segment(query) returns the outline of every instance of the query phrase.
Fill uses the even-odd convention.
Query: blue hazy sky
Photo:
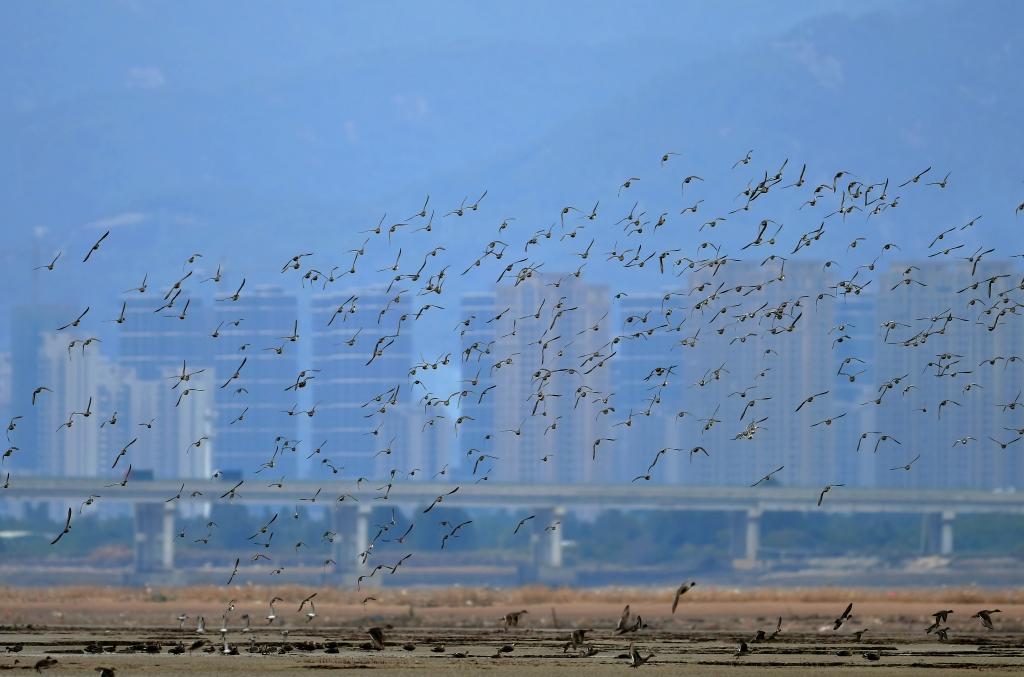
[[[162,285],[180,266],[167,264],[198,250],[237,274],[272,276],[292,250],[312,251],[339,266],[385,210],[397,219],[415,212],[428,192],[439,210],[488,190],[488,212],[463,228],[492,230],[507,215],[538,229],[556,220],[560,206],[613,198],[623,178],[653,174],[662,151],[683,152],[685,171],[724,179],[731,164],[751,148],[765,167],[808,162],[809,180],[827,180],[840,168],[873,177],[908,175],[928,165],[955,173],[953,198],[869,226],[913,238],[985,212],[993,214],[984,237],[1020,243],[1012,206],[1024,198],[1020,74],[1024,69],[1019,33],[1024,5],[1014,2],[760,2],[272,3],[124,2],[103,3],[13,2],[0,4],[0,196],[3,208],[0,283],[9,292],[0,302],[0,345],[6,344],[9,305],[35,287],[36,298],[85,306],[93,295],[120,293],[148,272]],[[76,267],[46,278],[29,273],[34,255],[41,264],[60,249],[73,261],[104,228],[112,228],[109,270],[84,280]],[[472,260],[481,243],[457,236],[448,243],[455,261]],[[636,200],[672,194],[671,183],[646,180],[634,192]],[[718,189],[723,205],[743,186],[734,179]],[[745,231],[717,235],[727,248],[750,235]],[[626,275],[612,287],[634,284]]]

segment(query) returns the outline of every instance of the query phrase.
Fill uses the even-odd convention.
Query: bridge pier
[[[137,503],[134,507],[134,571],[136,575],[167,573],[174,570],[174,522],[176,507],[173,503]]]
[[[941,520],[939,546],[939,551],[941,555],[946,556],[952,555],[954,550],[954,533],[953,529],[955,518],[955,512],[951,511],[943,511],[941,514]]]
[[[539,521],[537,526],[545,530],[539,534],[534,550],[535,564],[543,568],[561,568],[563,564],[563,554],[562,547],[564,526],[562,522],[565,514],[564,508],[558,507],[536,513]]]
[[[333,571],[347,583],[355,582],[356,578],[368,569],[361,556],[368,544],[369,518],[371,510],[369,506],[340,504],[334,507],[331,512],[331,530],[336,533],[331,549],[331,558],[335,560]]]
[[[524,582],[537,582],[549,584],[570,584],[574,573],[564,568],[563,550],[565,509],[559,506],[536,510],[535,530],[531,536],[532,564],[520,573]]]
[[[747,510],[740,522],[740,528],[743,538],[743,557],[733,561],[734,568],[741,570],[755,569],[758,565],[758,558],[760,543],[760,522],[763,512],[760,508],[753,508]]]
[[[758,556],[760,541],[760,519],[762,515],[762,511],[758,509],[747,510],[746,522],[745,545],[745,557],[750,562],[757,562]]]
[[[954,533],[955,511],[947,511],[926,513],[922,517],[922,551],[926,554],[949,556],[954,553]]]

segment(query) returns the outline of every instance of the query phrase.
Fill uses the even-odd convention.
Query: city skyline
[[[797,676],[838,669],[1014,670],[1024,653],[1024,178],[1019,161],[1023,2],[1011,0],[742,0],[343,2],[104,0],[85,4],[39,0],[0,4],[0,105],[2,232],[0,267],[0,570],[8,579],[0,669],[164,675],[212,665],[256,675],[326,667],[427,675],[466,667],[529,675],[621,670],[741,673],[784,666]]]
[[[984,327],[958,332],[948,349],[969,367],[993,372],[972,394],[948,379],[940,395],[922,397],[917,381],[934,355],[893,343],[908,323],[887,326],[894,317],[918,319],[948,311],[957,290],[970,284],[970,264],[894,261],[878,268],[880,287],[904,286],[899,297],[866,292],[827,300],[816,296],[838,282],[821,261],[736,262],[713,274],[693,274],[686,284],[644,294],[625,294],[563,274],[545,274],[461,296],[460,353],[441,356],[455,373],[439,383],[460,382],[448,402],[418,400],[415,391],[431,392],[437,370],[424,355],[414,359],[415,328],[401,332],[373,372],[364,369],[366,347],[387,336],[389,323],[415,313],[407,297],[374,287],[315,294],[300,308],[300,296],[258,285],[241,304],[195,301],[185,321],[152,312],[163,301],[160,295],[125,297],[125,327],[109,354],[106,341],[71,349],[43,326],[67,318],[68,310],[41,308],[34,318],[38,339],[26,355],[11,355],[12,383],[50,383],[64,398],[40,396],[42,426],[34,426],[33,442],[9,460],[39,474],[103,474],[107,460],[134,436],[121,433],[169,412],[186,413],[195,420],[155,434],[135,467],[153,469],[158,477],[200,477],[211,471],[254,472],[273,454],[267,476],[385,479],[393,469],[416,477],[478,478],[477,470],[497,482],[652,482],[669,484],[734,485],[783,465],[811,472],[776,479],[786,485],[816,486],[840,480],[854,486],[1005,489],[1024,483],[1024,465],[1010,447],[1018,423],[998,411],[1016,395],[1012,347],[1020,340],[1012,304],[998,320],[1011,327],[995,333]],[[807,304],[785,308],[770,330],[752,307],[727,331],[692,334],[700,291],[759,286],[760,313],[799,297]],[[967,409],[971,427],[955,428],[953,416],[926,426],[910,426],[907,411],[871,404],[891,377],[907,378],[899,398],[926,410],[929,398]],[[599,382],[561,383],[551,376],[589,356],[612,365]],[[390,394],[395,414],[375,424],[365,405],[416,370],[425,378]],[[836,403],[796,418],[785,414],[806,392],[832,391]],[[171,390],[181,369],[197,372],[185,410],[172,405],[182,390]],[[91,396],[98,416],[63,433],[58,429],[69,411],[83,410]],[[697,392],[728,382],[724,408],[705,411]],[[914,474],[892,471],[925,449],[942,449],[934,462],[921,463]],[[580,455],[600,438],[608,438],[600,464],[559,452],[573,448]],[[155,461],[178,447],[203,451],[185,466]],[[981,262],[985,276],[1020,274],[1010,260]],[[293,315],[313,347],[290,350]],[[563,328],[554,317],[563,308],[587,308]],[[304,380],[310,386],[298,404],[286,398],[287,389]],[[261,427],[235,428],[239,416],[269,421]],[[244,358],[245,387],[227,381]],[[961,435],[975,438],[972,450],[950,448]],[[911,269],[927,287],[899,285]],[[776,337],[797,314],[803,318],[795,331]],[[493,360],[492,355],[533,354],[532,359]],[[123,425],[98,426],[116,412]],[[293,433],[281,437],[281,422],[293,422]],[[875,436],[892,437],[875,453]],[[832,345],[813,340],[818,334],[832,337]],[[631,452],[617,452],[619,436]],[[967,310],[985,300],[971,296]],[[730,376],[714,378],[719,367]]]

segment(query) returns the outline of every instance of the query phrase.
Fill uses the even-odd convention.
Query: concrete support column
[[[564,568],[563,550],[565,509],[561,507],[535,509],[536,520],[531,520],[533,532],[530,537],[532,552],[532,564],[527,565],[520,573],[521,583],[541,582],[551,585],[566,585],[572,582],[573,572]]]
[[[544,522],[537,525],[545,529],[540,536],[538,547],[538,566],[552,568],[561,568],[563,564],[563,535],[565,508],[556,507],[538,514],[538,518],[544,517]]]
[[[762,514],[761,509],[751,509],[747,511],[746,519],[745,538],[745,559],[752,564],[757,563],[760,541],[760,521]]]
[[[365,568],[361,555],[368,545],[369,517],[371,510],[369,506],[344,504],[335,506],[331,513],[331,530],[336,534],[331,549],[331,558],[335,560],[334,570],[339,573],[359,575]]]
[[[166,572],[174,569],[174,527],[175,505],[167,503],[137,503],[134,507],[134,569],[136,573]]]
[[[330,558],[335,561],[334,570],[341,570],[349,561],[347,549],[348,541],[345,535],[348,530],[348,512],[355,509],[347,505],[336,504],[329,512],[329,531],[334,534],[330,544]]]
[[[356,569],[366,567],[362,554],[369,545],[369,518],[371,511],[370,506],[360,505],[356,511],[353,548],[356,553]]]
[[[942,513],[936,512],[929,512],[921,514],[921,536],[920,540],[921,544],[921,554],[927,556],[940,554],[941,550]]]
[[[162,527],[160,535],[161,555],[161,562],[163,570],[170,571],[174,569],[175,525],[175,521],[176,507],[174,503],[164,503],[164,510],[162,518]]]
[[[931,517],[930,513],[921,513],[920,545],[919,548],[921,554],[925,555],[929,554],[932,540]]]
[[[954,550],[954,533],[953,528],[955,517],[955,512],[951,511],[943,511],[941,515],[940,548],[940,554],[944,556],[952,555]]]

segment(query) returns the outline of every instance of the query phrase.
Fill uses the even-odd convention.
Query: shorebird
[[[87,306],[75,319],[57,328],[57,331],[63,331],[70,328],[78,328],[82,320],[90,311],[90,307]]]
[[[435,498],[433,502],[422,513],[427,513],[431,511],[435,506],[443,502],[445,496],[449,496],[457,492],[461,488],[457,486],[452,490]]]
[[[58,660],[49,656],[47,656],[37,661],[34,665],[34,669],[37,673],[41,673],[43,670],[48,669],[52,667],[58,663]]]
[[[367,630],[370,637],[372,649],[380,651],[385,648],[385,636],[382,628],[378,627],[372,627]]]
[[[941,610],[931,615],[934,617],[934,622],[925,630],[926,634],[930,634],[938,629],[942,625],[944,625],[947,621],[948,614],[953,613],[953,610]]]
[[[43,386],[39,386],[33,390],[31,401],[32,401],[32,406],[35,406],[37,401],[37,397],[44,392],[52,393],[53,392],[50,388]]]
[[[583,646],[585,641],[585,633],[592,631],[589,629],[575,629],[570,634],[570,639],[563,647],[563,654],[570,648],[577,649]]]
[[[642,617],[638,613],[632,625],[624,625],[616,629],[616,634],[624,634],[636,632],[645,627],[647,627],[645,623],[642,621]]]
[[[676,589],[672,605],[672,613],[674,614],[682,595],[691,589],[696,585],[696,581],[690,581],[692,582],[682,584]]]
[[[990,630],[994,629],[991,616],[991,615],[1002,611],[999,609],[982,609],[975,614],[970,618],[978,618],[984,627]]]
[[[630,667],[634,668],[638,668],[642,665],[650,660],[654,655],[654,653],[649,653],[646,657],[641,655],[639,651],[635,648],[633,643],[631,642],[629,647],[630,663]]]
[[[534,519],[537,516],[531,515],[527,517],[520,520],[514,530],[513,535],[517,534],[520,529],[525,525],[527,521]]]
[[[72,509],[69,506],[65,524],[62,531],[50,542],[50,546],[54,545],[61,540],[64,535],[70,532],[71,528]]]
[[[838,630],[843,624],[843,623],[852,618],[853,603],[851,601],[840,616],[834,620],[834,630]]]
[[[314,605],[313,599],[317,593],[315,592],[302,601],[298,610],[300,614],[308,602],[310,606],[310,611],[306,613],[307,623],[311,622],[316,616],[315,603]]]
[[[820,507],[822,503],[824,497],[826,493],[830,492],[834,487],[841,487],[846,486],[843,484],[829,484],[824,487],[820,493],[819,498],[817,502],[817,506]]]
[[[101,244],[110,234],[110,230],[107,230],[91,247],[83,259],[83,263],[87,262],[91,257],[93,253],[99,250]]]
[[[630,605],[627,604],[621,614],[617,622],[615,630],[618,632],[624,629],[629,623],[632,616],[630,609]]]
[[[63,252],[59,251],[48,264],[37,266],[32,270],[38,270],[45,269],[49,271],[53,271],[57,261],[61,256]]]
[[[780,466],[762,477],[754,483],[750,485],[751,488],[756,487],[762,483],[771,481],[774,477],[774,475],[783,470],[785,466]]]
[[[913,465],[922,455],[918,454],[910,461],[904,465],[893,467],[889,470],[899,470],[910,471]]]
[[[521,611],[510,612],[504,615],[501,620],[502,620],[506,631],[510,628],[514,628],[518,627],[522,615],[528,614],[528,610],[519,610]]]
[[[278,601],[283,601],[283,598],[276,596],[269,601],[270,613],[266,617],[268,624],[272,624],[277,618],[274,604]]]

